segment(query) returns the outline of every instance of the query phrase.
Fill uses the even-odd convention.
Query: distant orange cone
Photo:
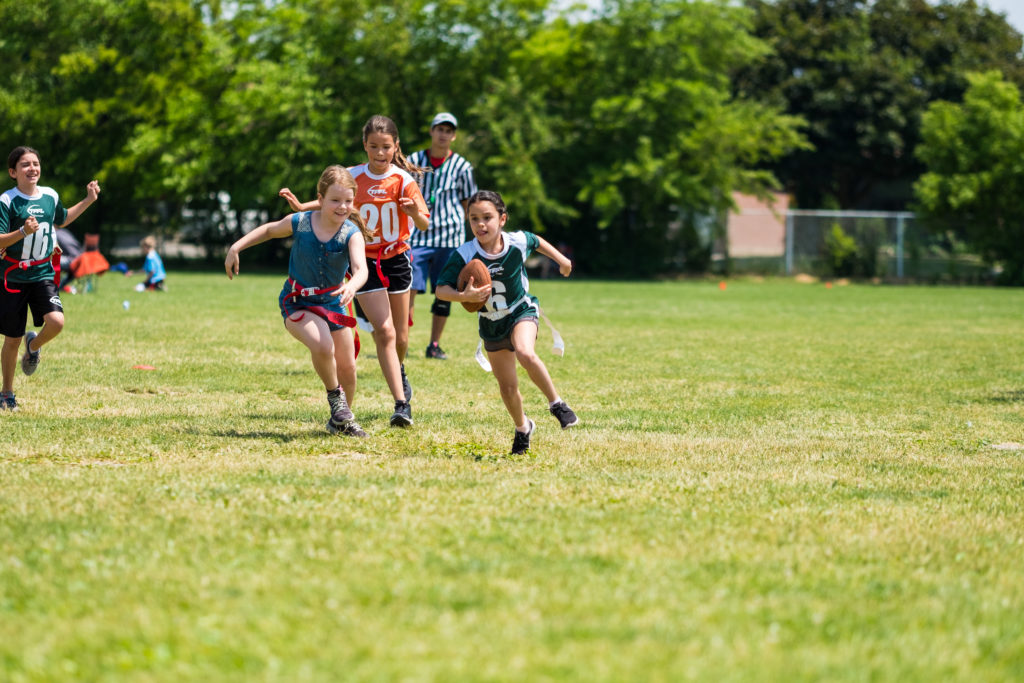
[[[831,289],[833,286],[831,282],[826,282],[825,285],[826,289]]]
[[[727,283],[724,281],[720,281],[719,285],[718,285],[720,290],[725,291],[727,288]]]

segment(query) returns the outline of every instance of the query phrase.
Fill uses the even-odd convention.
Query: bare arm
[[[429,229],[429,214],[425,214],[421,212],[421,208],[417,202],[412,198],[408,197],[401,197],[398,201],[399,207],[403,212],[410,216],[413,220],[415,227],[421,231],[425,231]]]
[[[568,277],[572,270],[572,262],[546,240],[538,235],[537,237],[539,244],[536,251],[552,259],[559,267],[559,271],[562,276]]]
[[[78,218],[90,205],[96,201],[100,193],[100,189],[98,181],[94,180],[87,184],[87,196],[68,210],[65,220],[61,225],[56,227],[66,227]]]
[[[288,203],[293,212],[313,210],[321,208],[320,200],[313,200],[303,203],[301,203],[290,189],[286,188],[282,188],[279,192],[279,196],[285,199]]]
[[[239,273],[239,253],[245,249],[273,238],[282,238],[293,234],[291,225],[292,217],[290,215],[277,221],[261,225],[245,235],[234,243],[229,249],[225,261],[225,270],[230,280]]]
[[[365,241],[362,233],[356,233],[348,241],[351,277],[334,293],[339,297],[340,305],[345,306],[354,298],[355,294],[366,282],[368,275],[365,253]]]
[[[30,235],[38,231],[38,222],[35,217],[29,216],[25,221],[23,226],[14,232],[0,234],[0,250],[5,250],[10,246]]]

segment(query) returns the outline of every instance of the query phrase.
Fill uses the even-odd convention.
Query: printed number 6
[[[505,286],[501,281],[492,281],[492,293],[486,305],[487,310],[491,312],[496,312],[507,308],[507,301],[504,295],[506,290]]]

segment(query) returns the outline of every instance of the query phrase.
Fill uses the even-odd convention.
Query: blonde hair
[[[386,116],[380,115],[374,115],[365,123],[362,133],[362,137],[364,144],[371,133],[391,136],[395,143],[396,149],[392,163],[407,172],[415,176],[425,172],[429,169],[411,164],[401,151],[399,133],[396,125],[393,120]]]
[[[323,198],[331,185],[337,184],[346,189],[350,189],[353,193],[357,193],[357,185],[350,172],[344,167],[340,165],[330,165],[323,171],[317,184],[318,197]],[[357,225],[364,237],[367,241],[371,236],[363,219],[358,210],[350,214],[349,219]]]
[[[152,250],[156,248],[156,239],[151,235],[144,237],[140,242],[140,246],[144,249]]]

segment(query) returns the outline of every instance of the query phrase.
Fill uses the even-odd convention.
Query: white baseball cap
[[[441,112],[434,117],[431,123],[431,128],[446,122],[456,128],[458,127],[456,116],[448,112]]]

